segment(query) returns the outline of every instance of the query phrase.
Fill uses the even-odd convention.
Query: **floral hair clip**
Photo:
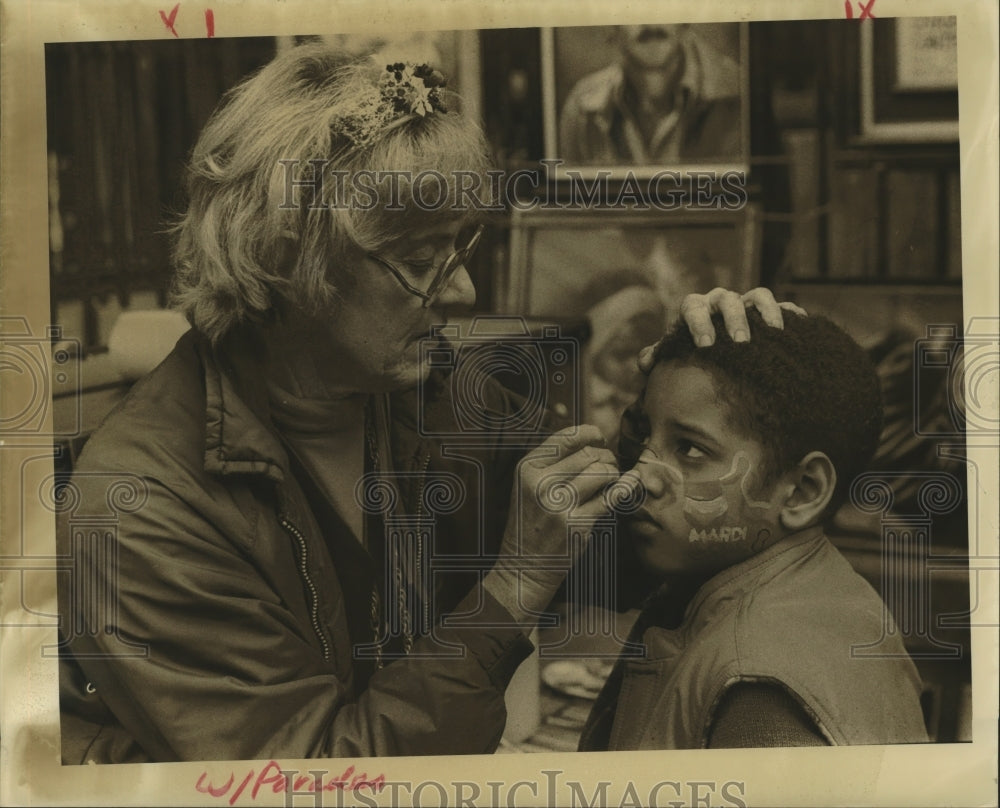
[[[392,104],[394,111],[400,114],[416,114],[422,117],[435,111],[448,112],[440,97],[440,90],[446,83],[443,74],[426,64],[415,65],[398,62],[386,66],[386,71],[381,80],[380,87],[383,98]]]
[[[435,112],[446,113],[447,109],[441,97],[440,89],[447,83],[442,73],[426,64],[415,65],[411,63],[398,62],[387,65],[379,80],[377,90],[363,95],[358,101],[355,109],[341,117],[338,122],[340,131],[357,146],[363,148],[369,146],[393,124],[411,115],[426,116]]]

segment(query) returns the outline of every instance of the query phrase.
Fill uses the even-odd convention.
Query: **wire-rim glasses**
[[[477,248],[483,229],[483,225],[479,225],[465,246],[457,249],[449,255],[437,270],[431,283],[425,292],[411,283],[397,265],[374,253],[368,253],[368,257],[375,261],[389,270],[403,288],[423,301],[423,308],[429,307],[438,296],[448,285],[459,267],[463,266]]]

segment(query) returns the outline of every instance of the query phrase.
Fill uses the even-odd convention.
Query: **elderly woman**
[[[595,427],[558,431],[524,458],[526,443],[501,428],[460,452],[447,452],[435,436],[460,433],[448,385],[427,375],[420,346],[452,308],[472,305],[476,294],[463,264],[476,244],[475,206],[426,205],[401,173],[435,169],[455,196],[461,178],[488,170],[484,139],[476,124],[453,112],[438,75],[423,67],[346,62],[318,46],[302,46],[282,55],[234,91],[203,132],[191,158],[188,210],[177,228],[176,302],[194,326],[159,367],[138,383],[87,444],[70,486],[78,502],[71,524],[60,523],[61,551],[74,556],[75,572],[60,592],[65,637],[61,676],[65,762],[479,753],[495,750],[505,724],[504,689],[531,646],[526,635],[566,573],[531,564],[532,556],[566,553],[566,513],[538,502],[535,489],[553,474],[573,489],[577,518],[597,517],[608,508],[601,493],[619,474]],[[724,309],[731,329],[745,328],[745,305],[754,304],[780,323],[779,306],[762,290],[747,300],[722,291],[688,300],[686,319],[695,334],[712,333],[709,311]],[[480,399],[494,416],[516,411],[522,402],[487,378]],[[90,542],[75,526],[88,517],[112,526]],[[445,502],[429,493],[438,482],[450,493]],[[439,560],[458,562],[441,574]]]

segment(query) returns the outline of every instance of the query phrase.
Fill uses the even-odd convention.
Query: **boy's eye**
[[[689,459],[699,459],[707,456],[707,452],[692,442],[687,440],[680,440],[678,443],[678,453],[683,457]]]

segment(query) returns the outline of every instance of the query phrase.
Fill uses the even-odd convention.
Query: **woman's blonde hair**
[[[370,98],[385,66],[342,56],[321,43],[293,47],[229,93],[203,130],[192,152],[187,175],[188,208],[175,226],[173,302],[201,332],[216,341],[238,324],[267,322],[287,303],[296,311],[317,312],[331,305],[339,290],[351,284],[351,266],[366,252],[377,252],[439,220],[456,221],[475,215],[477,206],[455,204],[464,201],[460,186],[479,183],[478,204],[492,204],[485,176],[491,165],[481,128],[467,117],[451,111],[404,115],[363,147],[356,144],[343,122],[357,111],[359,98]],[[442,188],[425,195],[435,204],[418,204],[414,198],[430,178]],[[458,98],[443,92],[450,111]],[[440,204],[439,191],[451,202]],[[364,173],[365,183],[353,182]]]

